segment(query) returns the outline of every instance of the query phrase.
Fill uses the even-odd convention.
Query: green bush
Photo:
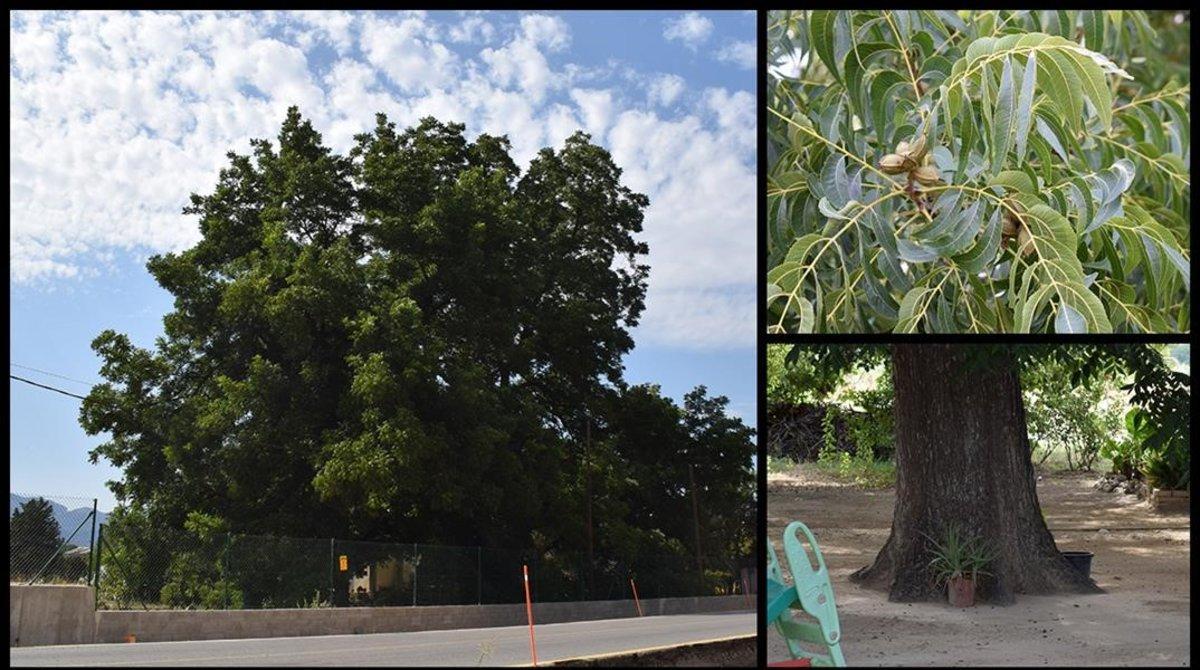
[[[1127,404],[1118,387],[1119,379],[1104,377],[1073,387],[1068,382],[1071,373],[1063,363],[1052,360],[1044,360],[1026,370],[1022,377],[1028,431],[1035,463],[1045,463],[1051,455],[1060,454],[1065,457],[1067,469],[1090,471],[1100,457],[1113,452],[1122,437],[1122,412]]]
[[[889,460],[894,453],[894,420],[893,395],[890,375],[884,374],[875,388],[848,393],[846,399],[864,409],[862,413],[844,412],[852,440],[858,450],[866,449],[872,453],[876,460]]]

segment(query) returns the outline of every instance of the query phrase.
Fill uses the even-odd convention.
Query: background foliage
[[[1053,465],[1088,470],[1105,459],[1115,471],[1147,478],[1154,487],[1185,488],[1190,484],[1190,373],[1174,369],[1190,353],[1187,345],[1125,345],[1019,346],[1014,349],[1020,373],[1033,461],[1042,464],[1054,455]],[[780,444],[771,436],[780,431],[791,439],[820,444],[815,460],[833,474],[850,479],[877,480],[880,462],[890,459],[894,449],[891,384],[888,349],[882,346],[807,345],[770,345],[767,350],[779,362],[767,368],[777,392],[768,394],[770,456],[777,459],[813,456],[807,444]],[[816,404],[825,406],[824,420],[818,430],[785,425],[795,417],[786,408]],[[978,345],[976,365],[993,365],[998,345]],[[860,377],[862,369],[875,368],[881,375]],[[840,418],[847,427],[839,432],[831,416]],[[843,433],[852,444],[848,448],[840,443]],[[805,395],[794,389],[809,389]]]
[[[768,20],[768,299],[770,332],[1174,332],[1189,330],[1190,252],[1190,13],[1107,10],[961,11],[803,11],[772,11]]]

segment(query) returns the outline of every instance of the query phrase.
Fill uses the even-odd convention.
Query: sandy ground
[[[1019,596],[1017,604],[1007,607],[981,605],[971,609],[950,608],[949,604],[888,602],[883,592],[864,589],[848,581],[848,574],[870,563],[887,538],[895,498],[892,490],[867,491],[819,480],[802,465],[787,475],[770,475],[768,483],[768,535],[779,549],[783,529],[790,520],[802,520],[816,535],[831,573],[843,634],[843,649],[848,665],[889,666],[979,666],[1190,665],[1190,518],[1186,515],[1159,515],[1133,495],[1105,494],[1091,488],[1098,475],[1045,474],[1038,484],[1038,498],[1060,549],[1094,551],[1092,573],[1105,595]],[[787,648],[773,627],[768,632],[769,661],[788,659]],[[1122,530],[1149,526],[1157,530]]]

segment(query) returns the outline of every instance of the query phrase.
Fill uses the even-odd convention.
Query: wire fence
[[[522,565],[529,565],[531,596],[537,602],[632,598],[632,578],[640,598],[737,594],[752,590],[753,559],[749,557],[724,565],[706,565],[702,575],[694,556],[644,556],[633,562],[594,558],[572,553],[401,543],[383,543],[324,538],[300,538],[223,534],[202,537],[182,532],[174,538],[107,523],[99,531],[99,569],[95,576],[98,609],[236,609],[377,606],[464,605],[523,602]]]
[[[91,583],[93,576],[93,538],[96,531],[97,513],[95,499],[69,496],[10,493],[10,583]]]

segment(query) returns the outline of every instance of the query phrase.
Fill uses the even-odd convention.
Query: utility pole
[[[695,542],[697,562],[699,568],[701,581],[703,584],[704,576],[704,564],[702,554],[699,521],[697,490],[693,466],[689,462],[688,469],[692,501]]]

